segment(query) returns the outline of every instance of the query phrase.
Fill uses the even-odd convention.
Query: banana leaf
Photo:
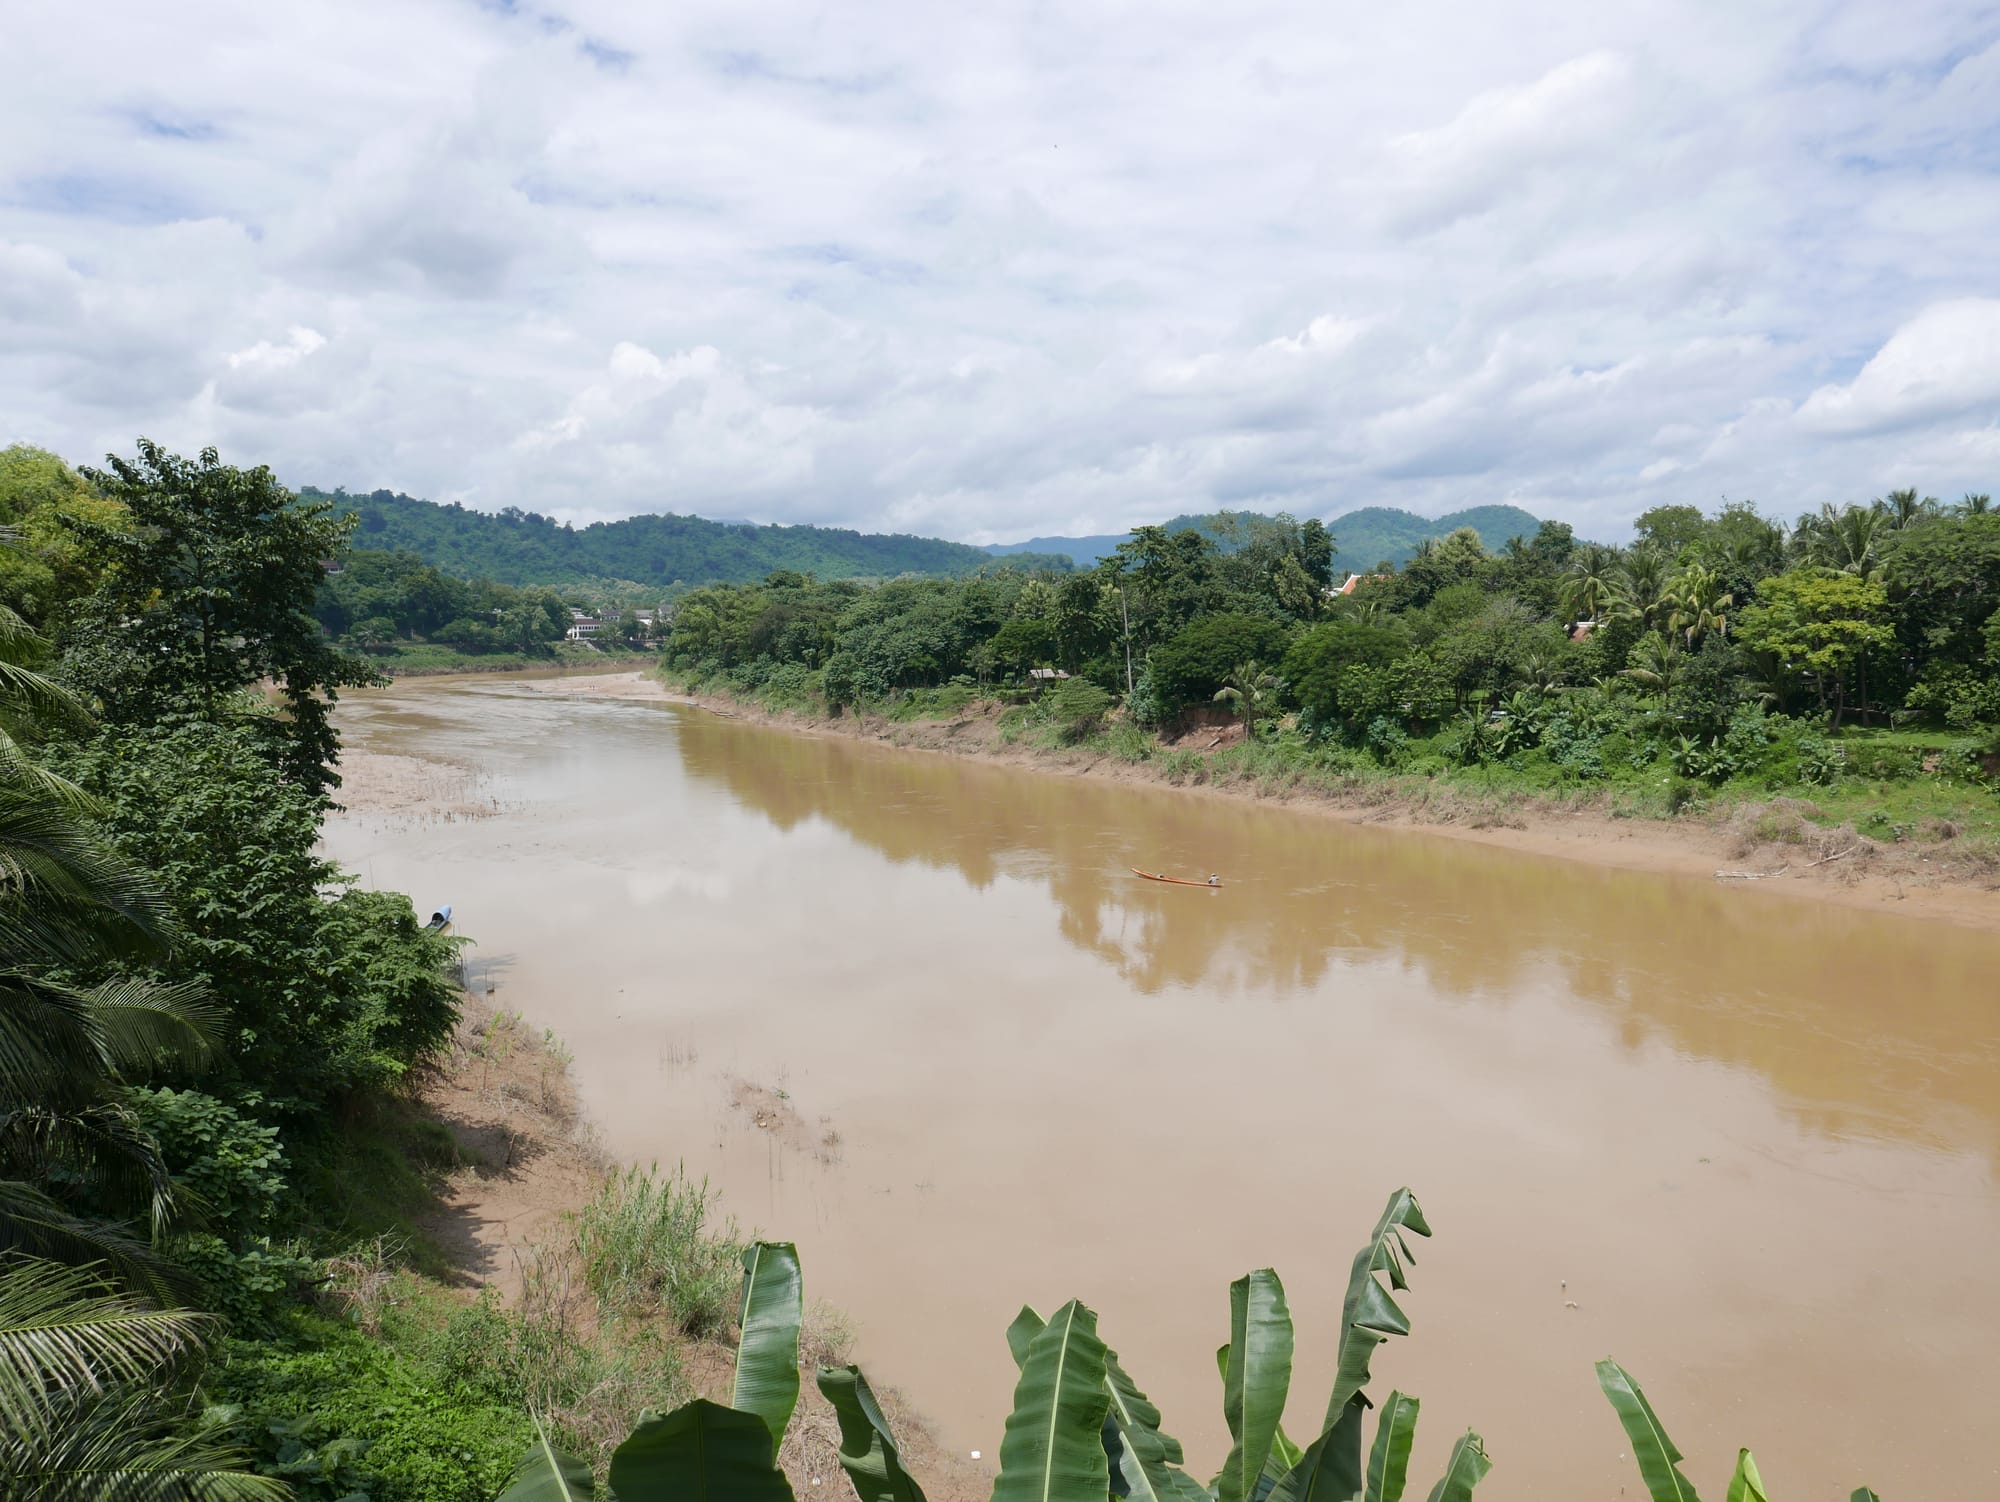
[[[1300,1464],[1306,1454],[1291,1440],[1280,1423],[1275,1431],[1270,1452],[1261,1471],[1256,1495],[1259,1502],[1268,1495]],[[1226,1384],[1228,1377],[1228,1361],[1232,1347],[1228,1343],[1216,1348],[1216,1363],[1219,1375]]]
[[[899,1454],[886,1420],[858,1366],[820,1367],[816,1384],[834,1409],[840,1428],[840,1459],[860,1502],[926,1502],[923,1491],[901,1466]]]
[[[590,1467],[584,1462],[555,1448],[548,1437],[539,1418],[534,1418],[536,1442],[523,1457],[498,1502],[588,1502],[594,1495],[594,1483]]]
[[[1406,1316],[1374,1275],[1386,1272],[1392,1289],[1399,1291],[1409,1288],[1404,1264],[1414,1264],[1404,1232],[1427,1237],[1432,1233],[1411,1191],[1402,1187],[1391,1196],[1369,1240],[1353,1259],[1341,1317],[1341,1344],[1336,1378],[1322,1426],[1330,1431],[1346,1411],[1350,1399],[1363,1391],[1370,1377],[1370,1363],[1374,1349],[1392,1335],[1408,1335],[1410,1327]]]
[[[1025,1363],[1028,1350],[1034,1338],[1047,1324],[1038,1313],[1025,1304],[1006,1330],[1006,1338],[1018,1371]]]
[[[1444,1477],[1434,1486],[1428,1496],[1428,1502],[1469,1502],[1475,1487],[1491,1469],[1491,1462],[1483,1448],[1483,1440],[1474,1432],[1468,1431],[1455,1444],[1449,1458]]]
[[[1664,1430],[1636,1382],[1614,1361],[1606,1358],[1595,1365],[1600,1387],[1614,1408],[1633,1448],[1634,1456],[1653,1502],[1700,1502],[1694,1488],[1678,1468],[1683,1457]]]
[[[795,1502],[789,1483],[775,1464],[772,1432],[762,1417],[697,1398],[665,1415],[646,1413],[629,1437],[614,1450],[609,1467],[610,1487],[620,1502]]]
[[[1879,1496],[1870,1488],[1864,1486],[1854,1490],[1850,1498],[1850,1502],[1880,1502]]]
[[[1096,1316],[1074,1299],[1057,1311],[1028,1345],[1000,1449],[1000,1471],[990,1502],[1098,1502],[1109,1494],[1108,1463],[1102,1435],[1111,1400],[1106,1384],[1106,1351],[1096,1332]]]
[[[1270,1455],[1289,1388],[1294,1340],[1292,1323],[1280,1279],[1269,1268],[1253,1271],[1231,1285],[1231,1339],[1224,1375],[1224,1413],[1232,1438],[1232,1449],[1216,1484],[1216,1502],[1256,1502],[1260,1478]]]
[[[1739,1452],[1738,1462],[1727,1493],[1727,1502],[1769,1502],[1761,1481],[1761,1477],[1751,1452],[1748,1448],[1741,1448]]]
[[[1384,1401],[1378,1414],[1375,1440],[1370,1452],[1364,1481],[1363,1502],[1399,1502],[1406,1485],[1408,1468],[1420,1405],[1417,1398],[1393,1390]]]
[[[1273,1489],[1268,1502],[1350,1502],[1361,1494],[1363,1482],[1361,1437],[1368,1400],[1359,1394],[1352,1398],[1342,1418],[1306,1449],[1299,1463],[1288,1471]]]
[[[799,1343],[802,1313],[801,1273],[795,1247],[789,1243],[755,1242],[743,1254],[744,1275],[739,1316],[740,1332],[732,1408],[759,1415],[769,1427],[775,1452],[795,1409],[799,1393]]]
[[[1106,1445],[1114,1492],[1145,1502],[1208,1502],[1207,1490],[1179,1468],[1185,1461],[1181,1443],[1161,1430],[1161,1414],[1119,1364],[1116,1353],[1107,1349],[1105,1358],[1110,1409],[1108,1422],[1115,1428],[1116,1448]]]

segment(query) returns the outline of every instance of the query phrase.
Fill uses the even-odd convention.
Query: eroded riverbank
[[[1284,1272],[1301,1329],[1297,1430],[1317,1420],[1346,1260],[1392,1186],[1412,1183],[1440,1234],[1418,1250],[1412,1340],[1384,1350],[1379,1378],[1425,1397],[1420,1469],[1467,1423],[1489,1438],[1495,1497],[1612,1495],[1636,1485],[1589,1365],[1609,1350],[1638,1374],[1704,1481],[1753,1443],[1767,1475],[1806,1496],[1869,1481],[1888,1495],[1980,1494],[1994,1479],[1975,1436],[2000,1363],[1981,1336],[2000,1316],[1987,1264],[2000,1238],[2000,1050],[1993,1041],[1990,934],[1748,897],[1744,889],[1521,856],[1217,797],[891,750],[541,684],[431,682],[358,697],[342,709],[351,747],[459,767],[492,798],[483,818],[354,810],[329,828],[331,853],[350,869],[460,909],[477,981],[571,1047],[582,1105],[614,1159],[675,1161],[714,1178],[741,1219],[800,1242],[810,1290],[855,1315],[863,1361],[907,1389],[956,1449],[993,1452],[1013,1375],[1000,1334],[1020,1302],[1086,1298],[1199,1467],[1220,1461],[1218,1393],[1209,1356],[1227,1324],[1226,1280],[1267,1262]],[[1130,877],[1128,865],[1230,873],[1224,892],[1163,890]]]

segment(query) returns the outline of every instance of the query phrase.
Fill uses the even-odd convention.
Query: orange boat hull
[[[1130,868],[1136,875],[1158,882],[1204,888],[1219,888],[1222,883],[1190,880],[1145,871],[1138,868]]]

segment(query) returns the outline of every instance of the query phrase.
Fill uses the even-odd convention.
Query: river
[[[1002,1331],[1019,1306],[1082,1297],[1205,1477],[1227,1448],[1212,1352],[1228,1335],[1227,1281],[1267,1263],[1284,1276],[1300,1337],[1289,1430],[1311,1431],[1325,1402],[1348,1263],[1394,1187],[1411,1185],[1437,1234],[1415,1246],[1410,1337],[1380,1349],[1374,1391],[1400,1386],[1424,1399],[1411,1489],[1428,1486],[1457,1432],[1479,1428],[1497,1465],[1483,1499],[1643,1496],[1591,1364],[1612,1353],[1642,1382],[1699,1487],[1720,1497],[1738,1444],[1751,1444],[1776,1496],[1831,1498],[1867,1481],[1891,1501],[1993,1495],[2000,1464],[1988,1439],[2000,1383],[2000,936],[1205,797],[790,733],[666,704],[567,697],[556,682],[417,680],[344,702],[338,719],[353,748],[445,762],[467,798],[459,814],[355,812],[330,821],[328,851],[367,882],[454,904],[476,977],[571,1050],[580,1098],[612,1155],[708,1175],[742,1224],[799,1244],[809,1292],[852,1316],[864,1366],[906,1391],[952,1445],[994,1456],[1014,1377]],[[1225,879],[1219,892],[1142,882],[1130,866]]]

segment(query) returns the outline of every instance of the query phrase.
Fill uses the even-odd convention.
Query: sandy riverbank
[[[536,1033],[483,989],[467,998],[452,1046],[419,1086],[419,1105],[451,1134],[461,1165],[448,1176],[434,1208],[418,1220],[419,1229],[444,1253],[466,1291],[492,1286],[510,1304],[523,1298],[526,1270],[537,1258],[564,1256],[569,1218],[595,1194],[614,1167],[597,1145],[578,1103],[561,1040]],[[841,1487],[838,1420],[815,1384],[816,1364],[848,1362],[846,1321],[817,1304],[809,1309],[801,1342],[801,1400],[778,1458],[798,1496]],[[903,1460],[938,1502],[982,1502],[991,1489],[992,1468],[941,1446],[930,1426],[890,1384],[894,1373],[876,1372],[874,1385],[899,1439]],[[688,1393],[728,1403],[734,1383],[734,1345],[705,1339],[681,1343],[681,1379]],[[728,1106],[762,1129],[783,1135],[797,1119],[780,1094],[741,1081]]]
[[[1879,843],[1845,830],[1821,830],[1777,800],[1763,818],[1743,813],[1668,821],[1615,817],[1599,808],[1565,806],[1531,798],[1486,799],[1455,792],[1416,798],[1387,783],[1336,795],[1310,788],[1267,789],[1248,783],[1180,786],[1188,795],[1276,802],[1311,815],[1367,823],[1600,866],[1689,877],[1728,885],[1752,900],[1806,900],[2000,931],[2000,873],[1984,861],[1956,859],[1948,844],[1909,846]],[[1087,751],[1053,751],[1000,741],[995,707],[974,706],[955,721],[893,722],[856,715],[830,721],[780,713],[723,695],[689,695],[669,689],[648,672],[546,678],[525,684],[534,692],[558,696],[680,703],[802,734],[837,735],[917,751],[979,757],[1048,774],[1165,784],[1168,779],[1159,764],[1125,762]]]

